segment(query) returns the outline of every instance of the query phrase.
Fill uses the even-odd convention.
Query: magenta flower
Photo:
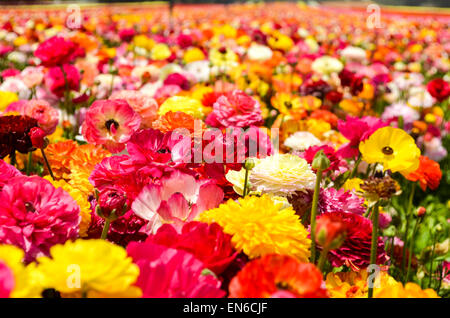
[[[222,96],[220,96],[214,104],[212,113],[210,113],[206,119],[206,123],[211,126],[220,128],[225,127],[247,127],[253,125],[259,126],[263,120],[259,103],[255,100],[240,90],[235,90]]]
[[[170,223],[179,231],[185,223],[191,221],[200,213],[206,210],[217,207],[223,201],[223,192],[221,188],[209,181],[198,181],[190,175],[176,171],[171,176],[161,179],[161,184],[150,184],[145,187],[133,202],[132,207],[133,212],[144,219],[149,221],[148,227],[153,233],[164,223]]]
[[[0,159],[0,192],[5,184],[6,184],[15,177],[17,176],[21,176],[22,175],[20,171],[18,169],[11,165]]]
[[[142,289],[144,298],[217,298],[224,297],[226,293],[220,289],[221,282],[212,275],[202,273],[205,268],[204,263],[197,259],[190,253],[147,242],[145,243],[137,243],[133,242],[128,245],[127,250],[128,254],[132,257],[134,263],[139,266],[140,272],[136,285]]]
[[[11,269],[3,262],[0,259],[0,298],[9,298],[9,297],[11,293],[14,288],[15,283],[13,273]]]
[[[125,100],[96,100],[90,107],[86,113],[86,117],[82,127],[82,133],[85,139],[90,143],[98,145],[105,145],[108,150],[114,153],[122,151],[125,147],[125,143],[129,140],[133,133],[139,129],[141,121],[141,117],[131,108]]]
[[[16,245],[25,251],[25,261],[29,262],[42,255],[47,255],[51,246],[64,243],[67,239],[75,239],[78,234],[80,219],[80,208],[71,196],[61,188],[56,189],[50,182],[37,176],[20,176],[14,178],[5,185],[0,194],[0,236],[0,243]]]
[[[352,158],[356,157],[359,153],[358,147],[360,142],[365,140],[379,128],[387,126],[388,125],[378,118],[370,116],[366,116],[361,118],[349,116],[347,116],[345,121],[339,119],[338,125],[338,129],[350,142],[344,145],[339,149],[337,153],[343,158]]]
[[[54,36],[41,43],[40,44],[34,53],[36,57],[40,59],[43,65],[49,67],[56,66],[64,64],[69,63],[75,58],[77,51],[77,45],[73,42],[57,36]]]
[[[57,66],[53,67],[49,69],[45,76],[45,83],[48,88],[52,93],[58,97],[62,97],[66,90],[66,79],[67,81],[67,86],[69,90],[78,91],[80,87],[81,76],[78,70],[75,66],[68,64],[63,65],[64,73],[62,72],[61,67]]]

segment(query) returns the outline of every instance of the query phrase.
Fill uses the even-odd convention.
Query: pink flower
[[[339,119],[338,125],[338,129],[350,142],[344,145],[339,149],[337,153],[343,158],[351,158],[356,157],[359,153],[358,147],[360,142],[365,140],[371,136],[377,129],[388,125],[378,118],[369,116],[362,117],[362,118],[347,116],[345,121]]]
[[[161,179],[161,184],[150,184],[145,187],[133,202],[132,207],[133,212],[144,219],[149,220],[149,228],[153,233],[164,223],[172,223],[177,230],[181,229],[185,222],[191,221],[200,213],[206,210],[217,207],[223,201],[223,190],[214,184],[208,181],[198,181],[190,175],[176,171],[169,177]]]
[[[82,127],[82,133],[85,139],[90,143],[98,145],[104,144],[107,149],[113,153],[119,152],[123,150],[127,141],[129,140],[133,133],[139,129],[141,121],[140,117],[128,104],[125,100],[98,100],[93,103],[86,113],[86,117]]]
[[[12,68],[8,68],[10,69],[6,69],[1,72],[1,77],[5,78],[9,77],[13,77],[21,73],[20,72],[20,71],[16,69]]]
[[[66,79],[67,81],[67,85],[69,90],[78,91],[80,87],[80,83],[81,77],[78,69],[74,66],[66,63],[63,67],[66,77],[59,66],[56,66],[49,69],[45,76],[45,83],[46,85],[52,93],[59,97],[63,96],[66,89]]]
[[[255,100],[240,90],[236,90],[221,96],[220,96],[214,104],[212,113],[206,118],[206,123],[214,127],[247,127],[253,125],[257,125],[261,124],[263,120],[259,103]]]
[[[232,248],[230,235],[224,233],[222,228],[216,223],[209,224],[194,221],[184,224],[180,234],[171,224],[165,224],[158,229],[157,233],[149,236],[146,241],[189,252],[203,262],[207,268],[214,272],[216,275],[220,275],[237,256],[237,252]]]
[[[188,80],[186,77],[179,73],[171,73],[173,74],[169,74],[162,84],[167,85],[175,85],[179,86],[182,90],[189,90],[190,85]]]
[[[39,58],[44,66],[51,67],[69,63],[73,60],[76,52],[77,48],[76,44],[70,41],[58,36],[53,37],[48,39],[40,44],[34,53],[37,58]]]
[[[137,243],[133,242],[128,245],[127,250],[128,254],[132,257],[134,263],[139,266],[140,272],[136,285],[142,289],[144,298],[217,298],[224,297],[226,293],[220,289],[221,282],[212,275],[202,274],[205,268],[204,264],[190,253],[147,242],[145,243]]]
[[[9,298],[9,297],[11,293],[14,288],[15,283],[13,273],[11,269],[3,262],[0,259],[0,298]]]
[[[128,90],[124,90],[115,92],[108,98],[112,100],[117,99],[121,99],[126,100],[128,104],[132,107],[134,111],[138,113],[141,117],[141,128],[150,128],[153,121],[158,117],[157,113],[159,108],[158,104],[154,99],[147,95],[143,93],[138,91]]]
[[[41,84],[44,78],[44,75],[41,67],[36,67],[28,66],[30,67],[26,67],[20,74],[20,77],[27,87],[31,88]]]
[[[162,100],[168,98],[177,94],[183,90],[177,85],[171,84],[169,85],[165,85],[158,88],[155,93],[154,97],[158,100]]]
[[[22,175],[20,171],[18,169],[11,165],[0,159],[0,192],[5,184],[7,184],[11,179],[12,181],[13,177],[20,176]]]
[[[37,176],[20,176],[14,178],[4,186],[0,195],[0,237],[0,243],[16,245],[25,251],[25,261],[29,262],[42,255],[47,255],[51,246],[64,242],[69,239],[75,239],[78,234],[80,219],[80,208],[70,195],[60,188],[56,189],[50,182]]]

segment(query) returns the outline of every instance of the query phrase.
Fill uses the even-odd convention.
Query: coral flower
[[[407,179],[414,182],[419,181],[421,189],[425,191],[427,187],[434,190],[439,186],[440,181],[442,177],[442,172],[438,163],[432,160],[425,156],[419,156],[420,163],[418,168],[416,171],[412,172],[406,176]]]
[[[419,166],[419,162],[420,150],[411,136],[402,129],[390,127],[383,127],[374,132],[366,141],[362,142],[359,146],[363,159],[368,163],[382,163],[384,170],[390,170],[393,172],[399,172],[406,175],[416,170]]]
[[[104,144],[108,150],[114,153],[122,151],[125,147],[125,143],[129,140],[133,133],[139,129],[141,122],[141,118],[128,104],[125,100],[96,100],[91,106],[86,113],[86,118],[82,126],[82,133],[85,139],[89,142],[97,145]]]
[[[136,214],[144,219],[149,221],[149,228],[155,231],[164,223],[172,223],[177,229],[181,229],[184,223],[192,220],[200,213],[206,210],[214,208],[223,200],[223,191],[216,185],[208,181],[198,181],[190,175],[178,172],[174,172],[170,177],[161,179],[161,184],[151,184],[146,186],[134,201],[132,205],[132,210]]]
[[[141,117],[141,128],[151,128],[152,122],[157,118],[158,104],[154,99],[147,95],[141,92],[137,91],[127,90],[115,92],[110,96],[109,100],[121,99],[126,100],[128,104],[132,107],[134,111],[138,113]]]
[[[237,202],[230,199],[227,203],[221,204],[218,208],[206,211],[200,214],[199,221],[210,223],[216,222],[223,228],[225,233],[232,235],[232,242],[234,246],[238,251],[242,251],[251,258],[255,258],[263,255],[275,253],[289,255],[294,257],[301,261],[306,262],[310,254],[309,250],[310,244],[308,237],[308,233],[291,207],[283,208],[283,203],[278,203],[266,194],[260,197],[250,196],[240,198]]]
[[[227,94],[220,96],[214,104],[212,113],[207,116],[206,123],[215,127],[247,127],[253,125],[257,125],[261,124],[263,120],[260,106],[257,101],[243,92],[238,90],[235,90]]]
[[[283,255],[275,255],[271,254],[247,263],[244,267],[232,280],[229,287],[230,298],[255,298],[278,297],[280,291],[289,292],[288,297],[305,298],[324,298],[328,297],[327,291],[323,286],[322,275],[315,265],[308,263],[301,263],[297,259]]]
[[[143,243],[137,243],[133,242],[128,245],[127,250],[128,254],[133,258],[133,262],[139,266],[140,273],[136,285],[142,289],[143,297],[148,298],[219,298],[225,296],[225,292],[220,289],[221,282],[211,274],[203,274],[205,266],[202,262],[186,251],[178,250],[155,244],[149,242]]]
[[[191,253],[205,264],[205,267],[212,271],[219,276],[235,258],[237,254],[232,247],[231,242],[231,236],[224,233],[221,227],[215,223],[209,224],[193,221],[185,224],[179,234],[172,225],[165,224],[158,229],[157,233],[149,236],[146,241],[180,250],[183,250]]]
[[[5,111],[16,111],[24,115],[28,116],[37,120],[40,128],[41,128],[45,131],[47,135],[51,135],[55,131],[59,121],[59,111],[51,106],[47,101],[43,100],[31,100],[24,103],[14,103],[9,106]]]
[[[80,220],[80,208],[72,197],[61,188],[55,189],[51,183],[37,176],[30,177],[22,176],[16,177],[3,187],[0,197],[1,204],[0,209],[0,242],[15,245],[22,248],[26,254],[26,262],[32,261],[36,256],[47,255],[51,246],[77,237]]]
[[[73,242],[69,241],[63,245],[59,244],[52,247],[50,251],[50,257],[41,257],[37,260],[39,264],[37,269],[41,274],[43,278],[42,284],[44,288],[53,288],[60,292],[63,297],[87,297],[92,298],[103,297],[141,297],[141,291],[134,284],[139,274],[139,268],[135,265],[122,247],[115,245],[104,240],[82,240],[80,239]],[[77,277],[73,276],[78,273]]]

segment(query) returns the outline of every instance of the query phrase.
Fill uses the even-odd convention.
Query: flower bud
[[[417,210],[417,215],[418,217],[422,217],[424,216],[426,212],[426,208],[422,206],[420,206]]]
[[[316,234],[316,242],[325,249],[330,250],[336,249],[340,247],[344,241],[346,236],[346,225],[338,216],[325,214],[317,219],[315,235]]]
[[[127,203],[127,198],[125,192],[119,189],[115,188],[108,188],[101,191],[98,195],[98,199],[96,209],[96,213],[101,217],[107,219],[114,220],[121,216],[126,212],[128,208]]]
[[[322,170],[322,171],[326,169],[330,166],[330,161],[326,155],[324,154],[323,150],[319,150],[315,155],[311,165],[313,169],[318,170]]]
[[[244,163],[244,168],[247,170],[252,170],[255,166],[255,161],[253,159],[249,158],[247,158]]]
[[[46,133],[45,132],[42,128],[38,127],[34,127],[30,130],[29,134],[33,147],[41,149],[41,148],[45,148],[45,147],[48,143],[48,142],[45,137],[46,137]]]

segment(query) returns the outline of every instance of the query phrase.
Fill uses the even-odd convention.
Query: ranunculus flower
[[[149,236],[146,241],[189,252],[203,262],[207,268],[214,272],[216,275],[220,275],[233,260],[237,256],[237,252],[233,248],[231,244],[231,236],[224,233],[222,228],[216,223],[209,224],[193,221],[185,224],[182,228],[179,234],[171,224],[165,224],[161,226],[155,234]]]
[[[59,97],[63,96],[66,89],[66,79],[67,81],[67,86],[69,90],[78,91],[80,87],[80,81],[81,77],[78,70],[75,66],[68,64],[63,65],[64,72],[63,73],[61,67],[57,66],[53,67],[49,69],[45,76],[45,83],[52,93]],[[64,76],[64,73],[67,74]]]
[[[34,53],[37,58],[39,58],[44,66],[51,67],[62,65],[71,62],[77,49],[77,45],[71,41],[58,36],[54,36],[41,43],[40,44]]]
[[[450,96],[450,84],[440,78],[438,78],[431,81],[427,84],[427,89],[430,94],[440,102],[441,102]]]
[[[44,148],[46,134],[44,130],[39,127],[34,127],[30,130],[29,134],[33,147],[40,148]]]
[[[119,188],[110,187],[102,190],[99,194],[98,201],[97,203],[99,208],[100,208],[101,216],[105,218],[109,218],[114,211],[116,217],[123,215],[126,210],[127,197],[125,192]]]
[[[82,133],[85,139],[89,142],[97,145],[104,144],[109,151],[115,153],[122,151],[125,147],[125,143],[129,140],[133,133],[139,129],[141,122],[141,118],[128,104],[125,100],[96,100],[90,107],[86,113],[86,117],[82,127]]]
[[[24,115],[28,116],[37,120],[40,128],[44,130],[47,135],[50,135],[54,132],[59,121],[59,111],[51,106],[47,101],[43,100],[31,100],[29,101],[25,101],[21,103],[15,103],[10,105],[7,109],[7,111],[16,111]]]

